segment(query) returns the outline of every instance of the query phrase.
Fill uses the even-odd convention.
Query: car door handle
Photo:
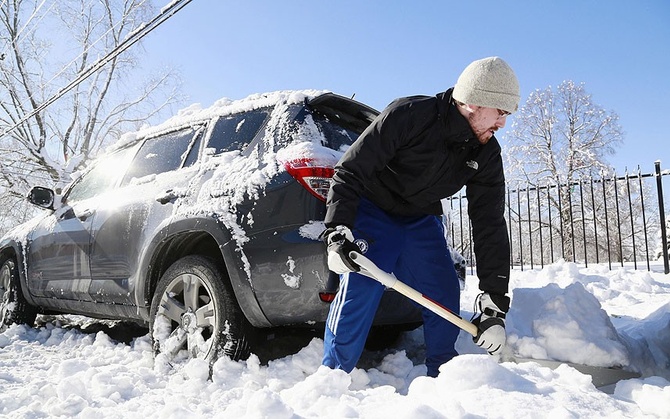
[[[156,201],[163,205],[174,201],[178,196],[173,189],[168,189],[161,195],[157,197],[156,196]]]
[[[77,218],[81,220],[81,221],[85,221],[94,214],[95,211],[90,209],[86,209],[77,214]]]

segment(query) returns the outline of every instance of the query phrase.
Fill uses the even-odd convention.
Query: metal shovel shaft
[[[350,258],[362,268],[361,273],[374,279],[386,286],[393,289],[442,317],[472,335],[477,336],[478,330],[475,325],[459,316],[440,304],[422,294],[399,280],[394,276],[380,269],[370,260],[358,252],[349,252]]]

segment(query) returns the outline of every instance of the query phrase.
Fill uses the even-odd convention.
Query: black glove
[[[483,293],[478,296],[478,302],[480,314],[471,322],[478,327],[478,332],[477,336],[473,337],[474,343],[485,349],[491,355],[498,354],[506,344],[505,320],[506,312],[509,308],[509,298],[505,296],[500,296],[496,295],[495,297],[499,305],[494,302],[492,296],[487,293]]]
[[[360,252],[359,247],[353,243],[354,239],[352,232],[348,227],[340,225],[334,228],[328,228],[322,233],[322,237],[327,246],[328,264],[329,269],[335,273],[342,274],[349,272],[357,272],[361,269],[356,263],[351,260],[348,254],[352,251]]]

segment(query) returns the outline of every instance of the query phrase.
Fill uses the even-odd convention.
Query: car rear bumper
[[[318,294],[325,292],[329,274],[325,249],[321,241],[305,237],[301,233],[302,226],[291,226],[255,234],[244,246],[244,254],[248,258],[250,269],[250,282],[257,302],[268,321],[274,326],[294,324],[317,324],[325,321],[329,308],[329,303],[322,301]],[[421,313],[416,304],[394,291],[388,290],[383,297],[374,322],[377,325],[403,325],[421,321]]]

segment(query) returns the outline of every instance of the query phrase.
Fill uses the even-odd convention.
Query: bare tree
[[[5,133],[0,138],[0,206],[5,224],[15,224],[29,215],[22,203],[31,185],[38,184],[59,188],[70,181],[70,174],[101,149],[119,137],[120,133],[135,129],[165,111],[178,101],[179,79],[170,68],[149,76],[139,67],[136,46],[113,59],[48,107],[40,110],[40,106],[93,64],[115,48],[154,13],[153,7],[148,0],[113,1],[63,0],[56,2],[28,0],[8,0],[0,3],[0,133]]]
[[[576,84],[571,81],[565,81],[554,91],[551,87],[531,93],[526,103],[515,116],[511,131],[506,135],[510,145],[506,148],[507,171],[515,178],[534,183],[552,182],[561,183],[572,183],[582,177],[598,174],[609,169],[606,158],[614,153],[616,148],[622,141],[623,135],[616,113],[606,111],[592,101],[591,96],[585,92],[584,84]]]
[[[508,144],[505,150],[507,176],[510,183],[518,181],[533,187],[555,192],[545,194],[554,215],[551,226],[545,213],[537,215],[537,222],[529,224],[529,229],[549,228],[559,237],[557,248],[566,259],[575,260],[590,247],[601,247],[608,242],[619,259],[626,258],[625,242],[635,242],[635,232],[641,228],[635,214],[642,214],[642,210],[628,210],[627,218],[623,218],[624,211],[616,211],[617,218],[612,216],[614,206],[624,208],[639,206],[643,191],[642,184],[605,182],[606,174],[614,172],[605,159],[622,143],[623,134],[615,112],[607,112],[594,103],[582,84],[565,81],[554,91],[551,87],[533,92],[518,114],[507,137]],[[602,193],[592,194],[593,199],[585,199],[582,182],[593,185],[593,178],[601,178]],[[536,214],[538,210],[529,206],[528,213]],[[587,222],[593,226],[591,232],[584,227]],[[595,234],[607,236],[600,240]],[[639,197],[629,203],[630,197]],[[518,214],[509,215],[514,219]]]

